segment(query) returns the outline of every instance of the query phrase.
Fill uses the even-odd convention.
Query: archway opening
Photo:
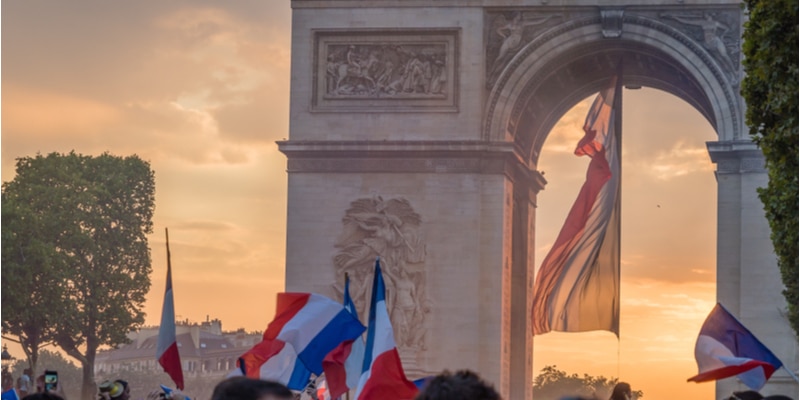
[[[715,130],[698,108],[660,89],[623,90],[621,297],[620,341],[610,332],[566,333],[554,332],[534,338],[533,368],[535,377],[545,366],[553,365],[571,374],[617,377],[644,391],[647,398],[666,398],[676,385],[688,385],[685,380],[696,371],[693,354],[694,340],[704,319],[716,300],[716,186],[712,164],[704,143],[716,139]],[[572,104],[549,132],[536,154],[537,168],[543,172],[549,184],[537,195],[535,254],[537,270],[552,245],[583,182],[589,159],[572,155],[576,143],[583,136],[582,125],[594,95]],[[713,396],[714,385],[693,385],[694,398]]]

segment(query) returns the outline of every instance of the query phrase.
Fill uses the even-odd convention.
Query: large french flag
[[[552,248],[543,261],[536,278],[534,289],[531,316],[534,334],[541,334],[553,331],[576,332],[598,330],[607,330],[619,335],[620,213],[620,149],[617,129],[618,109],[615,104],[620,95],[619,79],[616,75],[595,99],[583,127],[585,134],[576,147],[575,154],[579,156],[585,155],[591,158],[584,183]]]
[[[393,399],[398,400],[413,399],[418,392],[417,386],[406,378],[403,369],[393,336],[393,331],[387,309],[385,297],[385,286],[382,276],[379,260],[376,260],[374,281],[370,307],[366,346],[363,367],[356,394],[356,399],[363,400]]]
[[[366,328],[340,304],[326,297],[317,294],[307,293],[279,293],[277,301],[277,314],[264,333],[264,339],[271,340],[280,340],[292,346],[296,352],[297,356],[312,373],[319,375],[323,373],[322,363],[325,356],[344,341],[352,340],[360,336]]]
[[[280,340],[264,339],[240,357],[237,361],[237,366],[243,375],[253,378],[281,382],[293,390],[301,390],[305,389],[312,374],[298,358],[297,354],[292,346]]]
[[[307,386],[312,373],[319,375],[323,372],[322,361],[328,353],[345,341],[350,341],[364,333],[365,327],[340,304],[321,295],[309,293],[279,293],[277,297],[277,308],[275,317],[265,331],[262,341],[238,359],[237,364],[241,373],[250,377],[277,381],[285,384],[292,390],[304,390]]]
[[[159,329],[159,334],[157,344],[156,358],[164,370],[176,384],[177,388],[184,390],[184,381],[181,363],[176,340],[176,331],[173,292],[171,273],[171,264],[168,237],[168,232],[165,228],[167,241],[167,274],[165,295],[162,310],[161,323]]]
[[[775,371],[782,366],[782,362],[745,327],[718,302],[703,324],[695,346],[695,356],[698,366],[698,374],[687,381],[701,382],[721,379],[733,376],[737,376],[745,385],[754,390],[760,390]]]
[[[355,339],[343,342],[327,355],[323,361],[323,369],[325,373],[328,393],[331,398],[338,398],[349,390],[357,387],[361,375],[364,359],[365,345],[362,337],[360,336]],[[343,305],[346,310],[357,319],[358,317],[357,311],[349,292],[349,276],[346,274]]]

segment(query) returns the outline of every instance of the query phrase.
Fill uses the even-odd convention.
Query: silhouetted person
[[[37,393],[33,393],[22,398],[22,400],[65,400],[64,398],[53,392],[41,392]]]
[[[500,396],[491,385],[482,380],[476,373],[468,370],[462,370],[452,374],[448,370],[436,376],[428,382],[414,400],[501,400]]]
[[[734,392],[730,399],[739,400],[760,400],[765,398],[761,394],[756,391],[750,390],[745,391],[740,391]]]
[[[766,400],[794,400],[794,399],[788,396],[778,394],[780,395],[773,395],[767,396],[762,399]]]
[[[219,383],[215,388],[212,395],[211,400],[289,400],[293,399],[293,394],[285,385],[276,382],[261,380],[239,376],[227,379]]]
[[[632,400],[632,393],[631,388],[629,384],[625,382],[618,382],[614,387],[611,396],[609,400]]]

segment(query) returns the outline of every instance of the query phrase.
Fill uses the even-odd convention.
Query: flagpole
[[[349,389],[345,392],[345,398],[346,400],[350,400],[350,392],[351,388],[347,388]],[[345,272],[345,287],[347,287],[347,283],[349,280],[349,273],[347,272]]]
[[[798,378],[789,368],[788,369],[784,363],[783,367],[792,378],[797,382],[800,382],[800,381],[798,381]]]
[[[614,104],[615,112],[615,131],[617,135],[617,139],[615,144],[619,166],[617,192],[616,210],[615,210],[618,226],[619,238],[616,243],[617,249],[617,253],[621,259],[621,243],[622,239],[621,214],[622,161],[622,70],[622,59],[619,60],[618,74],[615,91],[616,93]],[[617,374],[618,380],[620,379],[621,357],[621,328],[617,325]],[[617,266],[618,279],[617,282],[619,295],[617,300],[621,302],[621,265]],[[617,315],[618,324],[622,316]],[[618,307],[620,315],[621,313],[621,303]]]

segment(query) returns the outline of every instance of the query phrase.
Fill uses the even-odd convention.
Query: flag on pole
[[[404,400],[414,398],[418,392],[417,387],[406,378],[403,369],[393,336],[393,332],[386,305],[385,292],[385,286],[382,276],[379,258],[375,265],[375,273],[370,307],[366,346],[362,371],[357,390],[356,399],[361,400],[388,399]]]
[[[782,362],[744,326],[718,302],[705,321],[700,331],[695,348],[695,356],[698,367],[698,375],[691,377],[686,381],[702,382],[721,379],[736,375],[745,385],[754,390],[760,390],[775,371],[782,366]]]
[[[578,143],[575,154],[579,156],[585,155],[591,158],[585,181],[552,248],[545,258],[537,275],[534,288],[531,316],[534,335],[555,331],[576,332],[598,330],[608,330],[619,336],[619,286],[620,170],[619,133],[617,127],[618,109],[615,102],[620,98],[620,79],[616,75],[596,97],[584,124],[585,135]]]
[[[292,346],[280,340],[264,339],[245,353],[237,361],[238,370],[244,375],[251,378],[276,381],[285,384],[290,390],[303,390],[307,386],[312,372],[298,359],[297,354]]]
[[[175,314],[171,273],[171,264],[168,237],[168,230],[165,229],[166,235],[167,257],[167,271],[166,288],[165,292],[158,338],[156,356],[160,365],[173,381],[179,389],[184,390],[184,382],[181,363],[176,338]]]
[[[364,333],[365,327],[340,304],[321,295],[309,293],[279,293],[277,297],[277,308],[275,317],[265,331],[262,341],[239,358],[236,363],[242,374],[248,377],[279,381],[294,390],[306,390],[312,372],[318,375],[322,373],[322,362],[325,356],[344,341],[350,341]]]
[[[312,373],[319,375],[323,373],[322,362],[326,355],[344,341],[352,340],[360,336],[366,328],[340,304],[324,296],[310,293],[279,293],[277,301],[277,313],[274,319],[268,326],[264,334],[264,339],[283,341],[293,347],[298,357]]]
[[[360,378],[363,365],[365,346],[362,336],[360,336],[352,340],[343,342],[336,348],[327,355],[323,361],[323,368],[325,375],[327,384],[328,392],[332,398],[338,398],[349,390],[357,387]],[[358,314],[349,292],[350,276],[346,274],[343,305],[345,309],[358,320]]]

